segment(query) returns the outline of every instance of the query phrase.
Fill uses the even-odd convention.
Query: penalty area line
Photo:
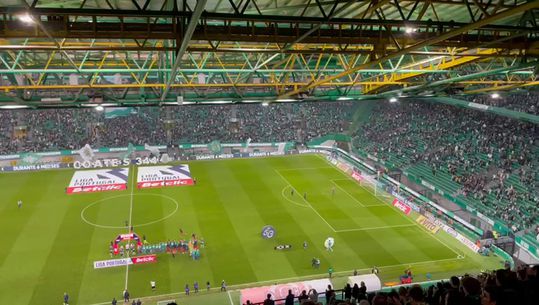
[[[342,191],[351,198],[352,198],[352,200],[359,204],[362,207],[367,207],[357,199],[347,191],[339,185],[333,180],[330,180],[333,184],[334,185]]]
[[[319,212],[302,196],[301,195],[283,175],[276,169],[273,170],[286,182],[305,203],[305,204],[313,210],[328,226],[333,232],[336,232],[335,228],[325,220],[325,218],[319,214]]]
[[[293,200],[289,198],[285,195],[285,190],[288,190],[286,189],[291,188],[291,186],[285,186],[282,191],[281,193],[284,198],[288,201],[294,204],[295,205],[305,208],[309,208],[309,206],[307,205],[302,204],[298,203]]]

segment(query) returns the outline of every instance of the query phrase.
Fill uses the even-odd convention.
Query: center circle
[[[104,198],[91,203],[81,211],[81,217],[83,221],[90,225],[101,228],[112,229],[126,229],[125,223],[128,222],[131,214],[132,221],[131,223],[134,228],[151,225],[166,220],[175,214],[179,208],[178,202],[174,199],[168,196],[161,194],[125,194]]]

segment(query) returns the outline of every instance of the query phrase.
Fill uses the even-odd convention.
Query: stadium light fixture
[[[492,93],[491,96],[491,98],[496,99],[497,99],[501,96],[497,93]]]
[[[340,97],[336,99],[340,101],[352,100],[354,98],[350,97],[342,96],[344,97]]]
[[[19,15],[18,18],[21,21],[28,24],[33,23],[35,22],[33,18],[30,14],[26,13],[25,14]]]
[[[196,104],[196,102],[190,101],[185,101],[181,104],[176,103],[178,102],[167,102],[161,103],[164,105],[168,105],[181,106],[185,105]]]
[[[297,100],[293,99],[277,99],[276,102],[294,102]]]
[[[416,31],[416,29],[412,27],[405,27],[405,33],[407,34],[411,34]]]
[[[99,105],[95,107],[95,110],[98,111],[103,111],[104,109],[104,107],[100,105]]]
[[[26,105],[17,105],[14,104],[10,105],[4,105],[0,106],[0,109],[6,109],[10,110],[17,109],[21,109],[28,108],[28,106]]]
[[[399,100],[397,98],[393,97],[392,96],[389,100],[390,103],[395,103]]]
[[[269,103],[267,102],[263,102],[261,105],[265,107],[269,106]]]

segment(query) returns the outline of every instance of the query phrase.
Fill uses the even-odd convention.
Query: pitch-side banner
[[[434,234],[435,234],[439,231],[440,227],[430,220],[422,215],[421,215],[415,220],[427,229]]]
[[[100,261],[94,261],[94,269],[99,269],[115,267],[137,264],[153,263],[157,262],[157,255],[145,255],[143,256],[134,257],[128,258],[115,259]]]
[[[288,295],[288,290],[292,290],[292,293],[297,296],[300,295],[303,290],[308,291],[314,289],[320,293],[324,291],[331,282],[327,279],[318,279],[320,280],[315,280],[276,285],[259,287],[243,289],[240,291],[241,295],[241,304],[245,304],[249,300],[253,303],[262,303],[266,297],[267,294],[271,294],[273,300],[284,299]],[[276,304],[282,304],[285,302],[276,302]]]
[[[190,172],[189,166],[185,164],[169,166],[157,166],[139,167],[137,175],[137,188],[157,188],[171,186],[193,185],[194,182]]]
[[[407,215],[409,215],[411,212],[411,208],[403,202],[395,198],[392,203],[393,205],[394,206],[400,210]]]
[[[117,168],[113,169],[107,169],[93,170],[77,171],[75,172],[67,189],[67,194],[96,192],[118,190],[124,190],[127,188],[129,168]]]

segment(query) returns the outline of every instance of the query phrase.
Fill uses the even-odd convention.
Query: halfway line
[[[131,233],[132,221],[133,199],[134,197],[134,183],[136,175],[133,173],[131,173],[131,176],[133,176],[131,183],[130,192],[130,208],[129,212],[128,229],[128,233]],[[126,291],[128,287],[128,285],[129,265],[126,265],[125,286]],[[127,257],[129,260],[130,256],[129,251],[127,251]],[[135,167],[133,165],[133,172],[135,171]]]

